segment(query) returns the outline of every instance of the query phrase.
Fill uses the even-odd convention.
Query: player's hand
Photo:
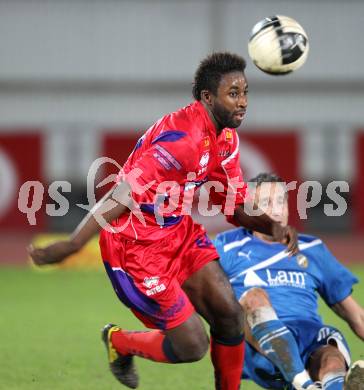
[[[298,254],[299,250],[298,245],[298,238],[297,231],[291,226],[282,226],[278,223],[274,223],[272,230],[273,240],[281,243],[285,245],[287,245],[287,252],[288,250],[290,256]]]
[[[79,248],[71,241],[58,241],[46,247],[42,248],[36,248],[31,244],[27,249],[29,254],[34,263],[39,266],[58,263],[63,261],[66,257],[77,252]]]

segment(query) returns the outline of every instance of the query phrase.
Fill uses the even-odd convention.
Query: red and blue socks
[[[166,336],[161,330],[143,331],[125,331],[120,329],[111,333],[111,340],[112,344],[117,351],[122,355],[134,355],[158,362],[169,363],[178,363],[179,361],[178,357],[174,354],[170,340]]]

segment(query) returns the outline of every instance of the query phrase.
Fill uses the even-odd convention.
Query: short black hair
[[[225,74],[233,72],[240,72],[244,73],[246,66],[246,61],[241,57],[235,54],[228,52],[216,52],[208,56],[200,62],[200,64],[195,73],[192,92],[193,96],[197,101],[201,100],[201,90],[208,90],[216,96],[218,87],[222,76]]]
[[[273,172],[271,173],[264,172],[259,174],[253,178],[249,180],[249,182],[256,183],[256,186],[258,186],[263,183],[277,182],[284,183],[285,183],[283,179],[279,176]]]
[[[260,173],[249,181],[248,184],[250,184],[250,189],[254,189],[257,190],[260,185],[264,183],[280,183],[283,187],[285,190],[285,196],[287,200],[288,198],[288,193],[286,185],[286,183],[281,177],[276,174],[272,172],[271,173],[264,172]]]

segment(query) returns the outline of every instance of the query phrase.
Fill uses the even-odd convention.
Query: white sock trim
[[[298,390],[302,390],[303,388],[302,386],[309,381],[312,381],[307,371],[305,370],[295,376],[292,382],[292,385]]]
[[[338,371],[336,372],[330,372],[324,375],[324,376],[322,379],[322,383],[323,389],[327,389],[326,388],[327,385],[331,385],[333,383],[339,382],[343,383],[345,379],[346,373],[345,371]]]
[[[263,337],[258,342],[261,347],[262,347],[262,345],[278,337],[280,337],[285,334],[289,333],[289,331],[287,328],[283,328],[285,329],[278,332],[273,333],[269,333],[269,334]]]
[[[278,318],[276,313],[272,306],[263,306],[256,309],[251,313],[247,313],[247,321],[250,327],[251,328],[262,323],[273,320],[277,320]]]

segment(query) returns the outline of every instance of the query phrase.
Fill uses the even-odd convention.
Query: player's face
[[[255,197],[255,204],[274,220],[278,222],[283,226],[286,226],[288,223],[288,202],[287,193],[285,188],[283,184],[274,182],[265,182],[267,183],[262,183],[257,187]]]
[[[212,95],[212,102],[211,111],[216,121],[217,121],[221,128],[229,127],[230,128],[236,128],[240,126],[245,114],[247,106],[247,98],[248,86],[244,74],[241,72],[234,72],[223,75],[219,84],[216,96]]]

